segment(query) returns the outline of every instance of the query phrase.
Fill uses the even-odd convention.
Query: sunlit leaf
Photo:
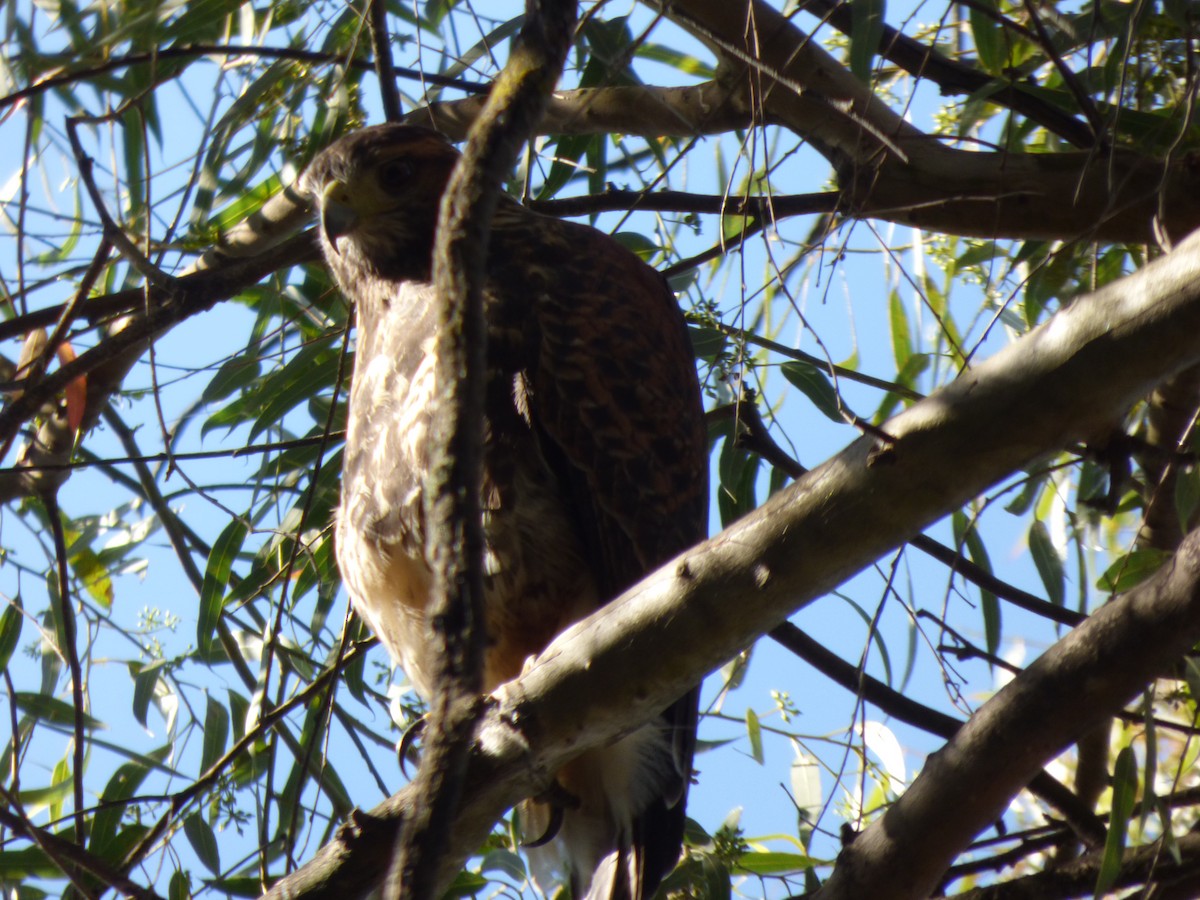
[[[817,861],[805,855],[779,852],[748,852],[739,857],[735,867],[738,871],[760,876],[782,875],[798,873],[817,864]]]
[[[1129,590],[1154,575],[1171,556],[1168,552],[1148,547],[1136,549],[1114,561],[1097,581],[1097,589],[1114,594]]]
[[[761,765],[764,761],[761,726],[758,715],[751,709],[747,709],[745,715],[746,730],[750,745],[751,757]]]

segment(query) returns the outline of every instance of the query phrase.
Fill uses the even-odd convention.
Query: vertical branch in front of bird
[[[390,35],[387,25],[385,0],[367,0],[367,18],[373,49],[376,74],[379,80],[380,96],[387,122],[399,122],[402,117],[402,108],[390,45]]]
[[[485,548],[481,509],[487,357],[483,291],[486,278],[488,237],[502,183],[526,140],[540,121],[575,32],[576,0],[528,0],[525,24],[473,130],[442,199],[433,265],[440,316],[429,481],[423,494],[433,587],[429,616],[436,655],[435,685],[421,766],[416,779],[417,799],[401,833],[396,860],[384,896],[420,900],[439,896],[445,887],[447,853],[462,863],[475,847],[449,847],[475,728],[482,711],[481,696],[483,651],[486,639],[483,606]]]

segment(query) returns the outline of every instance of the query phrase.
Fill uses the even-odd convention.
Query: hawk
[[[609,236],[590,227],[539,215],[504,197],[493,220],[484,295],[488,354],[482,509],[485,535],[485,690],[511,680],[554,636],[705,535],[708,500],[706,434],[694,361],[680,308],[662,276]],[[324,257],[342,291],[356,306],[358,330],[336,539],[337,557],[351,601],[423,697],[434,694],[425,611],[431,589],[422,503],[438,321],[431,260],[440,199],[459,154],[441,134],[424,128],[391,124],[362,129],[335,142],[312,162],[301,185],[317,206]],[[566,882],[575,898],[648,898],[679,859],[697,716],[695,689],[664,712],[660,720],[608,746],[587,752],[556,774],[562,809],[527,800],[523,820],[558,824],[555,840],[530,854],[540,884],[549,876]]]

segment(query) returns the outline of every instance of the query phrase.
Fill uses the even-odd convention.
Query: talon
[[[416,741],[423,735],[427,722],[427,717],[423,716],[414,721],[404,732],[398,746],[399,765],[402,773],[406,778],[410,777],[407,768],[407,759],[414,750]]]
[[[563,823],[564,815],[564,809],[562,805],[550,804],[550,817],[543,834],[534,840],[521,842],[521,846],[526,849],[538,848],[547,844],[556,837]]]
[[[549,820],[542,834],[534,840],[520,842],[523,848],[530,849],[543,846],[556,837],[562,826],[566,809],[577,809],[580,805],[579,798],[569,792],[559,782],[554,782],[544,791],[522,804],[523,811],[529,805],[535,804],[549,808]]]

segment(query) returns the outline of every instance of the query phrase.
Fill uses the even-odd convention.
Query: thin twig
[[[346,60],[343,54],[312,51],[295,48],[275,48],[249,45],[200,43],[176,47],[155,48],[153,52],[138,52],[115,57],[100,64],[40,79],[36,83],[0,98],[0,110],[50,90],[83,81],[91,81],[102,74],[139,65],[152,65],[167,59],[183,59],[206,55],[243,56],[292,60],[308,63],[335,65],[344,65],[361,70],[373,70],[373,63],[368,60]],[[456,88],[469,93],[485,93],[490,85],[410,68],[395,68],[394,72],[398,76],[444,87]],[[55,59],[52,54],[40,58],[43,64],[52,65]],[[74,61],[74,57],[64,57],[65,62]]]
[[[82,669],[78,655],[76,623],[71,603],[65,535],[56,495],[48,492],[42,499],[53,538],[57,568],[59,611],[63,646],[61,650],[68,664],[71,680],[74,719],[73,776],[76,838],[80,848],[86,845],[86,821],[84,811],[84,766],[85,756],[84,701]]]
[[[135,245],[111,216],[93,177],[93,160],[84,150],[76,132],[80,124],[98,124],[110,121],[117,113],[103,116],[70,116],[66,121],[68,138],[74,154],[80,178],[101,220],[105,240],[111,242],[129,264],[151,284],[164,289],[171,289],[176,281],[152,263]]]
[[[1074,627],[1086,619],[1084,615],[1052,603],[1011,585],[962,555],[957,551],[922,533],[908,539],[911,545],[950,567],[953,571],[979,587],[1016,606],[1060,624]],[[709,415],[737,415],[739,424],[745,429],[737,438],[741,444],[761,456],[778,469],[794,479],[801,477],[808,470],[783,450],[771,436],[755,404],[747,402],[712,411]]]
[[[21,808],[17,796],[0,786],[0,796],[5,802],[0,807],[0,824],[32,841],[63,874],[84,898],[97,898],[103,892],[80,877],[84,871],[93,876],[106,888],[114,889],[135,900],[161,900],[159,895],[131,880],[95,855],[34,824],[23,813],[13,812]]]
[[[974,94],[988,89],[988,100],[1013,110],[1077,147],[1086,148],[1094,145],[1095,139],[1091,130],[1082,122],[1063,110],[1037,96],[1020,83],[1006,83],[977,68],[949,57],[888,25],[883,24],[878,49],[880,55],[915,77],[933,82],[945,94]],[[819,15],[844,34],[850,35],[854,26],[851,4],[840,0],[804,0],[803,9]]]
[[[946,739],[952,738],[964,724],[960,720],[923,705],[867,674],[859,667],[846,662],[790,622],[785,621],[768,633],[771,638],[843,687],[897,719]],[[1080,839],[1090,847],[1103,846],[1105,829],[1101,821],[1087,808],[1082,806],[1072,792],[1043,770],[1027,785],[1030,791],[1062,813]]]
[[[183,790],[171,796],[168,809],[125,856],[119,870],[125,872],[139,863],[156,844],[169,826],[194,799],[206,792],[219,781],[229,766],[295,709],[306,704],[323,690],[338,673],[370,648],[372,643],[355,644],[332,665],[319,674],[311,683],[288,700],[260,717],[254,727],[248,729],[241,739],[237,740],[221,758],[213,762],[207,770]]]
[[[1058,52],[1042,21],[1036,5],[1030,0],[1024,0],[1024,6],[1036,33],[1035,41],[1049,58],[1091,126],[1097,144],[1105,144],[1105,124],[1091,97],[1080,83],[1075,73],[1066,63]]]

